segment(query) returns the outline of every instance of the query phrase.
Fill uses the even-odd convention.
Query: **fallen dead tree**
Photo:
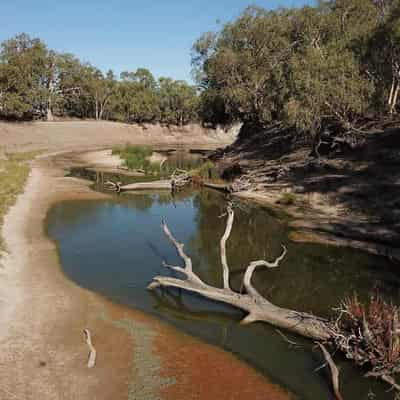
[[[128,191],[145,190],[170,190],[172,189],[172,185],[171,181],[167,180],[156,180],[158,181],[142,182],[134,183],[125,185],[120,187],[120,192]]]
[[[312,314],[288,309],[277,306],[261,295],[252,284],[252,278],[257,268],[277,268],[288,252],[286,247],[282,245],[283,253],[272,262],[260,260],[250,262],[243,276],[243,287],[247,293],[239,293],[230,288],[229,269],[226,252],[226,243],[231,233],[234,220],[234,210],[229,206],[227,210],[227,220],[225,232],[220,241],[220,251],[223,279],[223,288],[218,288],[205,283],[194,271],[191,258],[184,252],[184,245],[178,242],[169,229],[165,221],[161,225],[166,236],[175,247],[178,254],[184,262],[184,266],[170,265],[164,262],[165,267],[181,275],[184,279],[165,276],[155,276],[147,288],[153,290],[160,288],[175,288],[198,294],[209,299],[225,303],[243,310],[248,313],[240,323],[247,324],[258,321],[265,322],[317,341],[325,343],[342,352],[357,364],[369,371],[366,375],[382,379],[396,389],[400,388],[395,382],[393,376],[400,372],[400,330],[397,307],[387,304],[381,300],[371,299],[371,303],[368,307],[362,306],[356,301],[345,301],[338,310],[338,316],[336,320],[330,320],[316,316]],[[337,399],[341,399],[338,372],[331,357],[324,347],[320,346],[332,374],[332,383]]]
[[[246,311],[248,315],[243,319],[242,324],[246,324],[258,321],[263,321],[313,339],[322,340],[328,340],[331,336],[329,322],[326,320],[307,313],[299,312],[279,307],[273,304],[259,294],[251,282],[253,274],[258,267],[276,268],[286,255],[287,251],[284,245],[282,254],[273,262],[269,262],[262,260],[254,261],[249,264],[243,277],[243,285],[247,293],[241,294],[231,290],[229,283],[229,268],[227,262],[225,245],[230,235],[234,219],[234,211],[229,207],[227,224],[225,233],[220,243],[224,282],[223,288],[217,288],[209,285],[201,280],[199,276],[193,271],[191,258],[184,253],[184,246],[175,239],[164,221],[162,225],[165,234],[177,250],[179,255],[184,261],[185,267],[174,266],[164,263],[164,266],[185,276],[186,280],[163,276],[155,276],[148,289],[154,289],[160,287],[173,287],[187,290],[201,295],[210,299],[226,303]]]
[[[109,180],[104,183],[104,187],[108,190],[117,192],[118,193],[129,191],[152,190],[168,190],[175,191],[191,183],[192,177],[187,171],[183,170],[176,169],[172,174],[170,179],[158,180],[146,182],[140,182],[123,185],[121,182],[114,182]]]
[[[190,184],[192,181],[192,177],[190,173],[188,171],[180,169],[175,169],[171,176],[171,187],[173,191],[179,190],[181,188],[185,186]]]

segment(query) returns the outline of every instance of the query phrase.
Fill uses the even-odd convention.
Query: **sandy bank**
[[[67,122],[0,123],[0,152],[10,152],[38,150],[54,151],[110,148],[115,145],[128,143],[175,147],[188,145],[201,149],[211,149],[229,144],[235,139],[237,132],[236,127],[227,132],[221,130],[205,129],[198,125],[190,125],[183,127],[174,127],[168,128],[157,125],[150,125],[145,129],[139,126],[105,121],[71,121]]]
[[[43,221],[49,208],[54,202],[71,199],[96,199],[105,195],[89,191],[88,182],[64,176],[64,168],[74,162],[76,156],[62,154],[55,157],[41,157],[33,162],[32,169],[25,191],[6,217],[3,232],[10,253],[2,259],[0,282],[0,369],[0,399],[62,399],[243,399],[287,399],[289,395],[230,354],[200,342],[142,314],[114,304],[77,286],[62,274],[55,246],[45,235]],[[82,335],[82,328],[90,329],[98,355],[97,366],[91,370],[86,368],[87,348]]]
[[[319,208],[315,207],[305,207],[302,205],[287,205],[283,206],[278,204],[282,196],[282,190],[261,191],[245,191],[234,194],[238,197],[247,200],[254,201],[260,204],[290,217],[287,225],[293,230],[290,234],[290,240],[301,243],[317,243],[341,247],[348,247],[368,252],[375,255],[387,257],[392,261],[396,263],[400,263],[400,251],[399,244],[394,240],[392,245],[381,243],[377,239],[379,232],[372,234],[366,229],[351,230],[355,220],[361,221],[361,216],[349,213],[344,217],[336,214],[339,207],[333,207],[327,204],[319,205]],[[383,226],[381,230],[383,233],[385,229]]]

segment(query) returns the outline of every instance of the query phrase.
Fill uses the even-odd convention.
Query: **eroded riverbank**
[[[364,137],[362,146],[352,149],[345,146],[343,149],[325,148],[320,158],[310,155],[311,147],[297,139],[295,132],[291,132],[281,144],[275,140],[280,135],[279,126],[244,133],[231,145],[216,153],[213,158],[223,168],[234,171],[248,186],[248,191],[239,193],[240,196],[252,199],[266,205],[283,210],[292,217],[291,226],[299,232],[293,236],[294,240],[305,242],[317,242],[360,249],[400,262],[400,227],[399,222],[400,208],[399,197],[400,193],[399,156],[400,143],[398,126],[394,125],[381,132],[371,132]]]

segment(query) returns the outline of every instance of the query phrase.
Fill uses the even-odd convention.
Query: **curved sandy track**
[[[98,198],[104,195],[90,191],[85,181],[64,177],[63,167],[72,163],[75,158],[68,155],[35,159],[25,190],[7,216],[3,228],[9,252],[1,261],[0,290],[0,398],[5,400],[90,399],[221,399],[287,399],[289,395],[230,354],[200,342],[138,312],[115,305],[99,296],[77,286],[62,274],[55,246],[45,235],[43,221],[50,206],[57,201],[67,199]],[[82,331],[85,327],[90,329],[98,355],[96,367],[90,370],[86,368],[87,350]]]

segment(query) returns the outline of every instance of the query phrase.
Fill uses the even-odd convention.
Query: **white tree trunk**
[[[47,117],[46,115],[47,121],[51,122],[54,121],[54,118],[51,107],[51,104],[50,99],[47,107]]]
[[[396,88],[395,88],[393,96],[391,105],[390,112],[392,115],[395,112],[398,98],[398,96],[400,89],[400,84],[398,81],[396,84]]]
[[[392,105],[392,101],[395,87],[395,82],[396,84],[395,78],[393,78],[391,87],[388,100],[389,109],[391,109]]]
[[[95,119],[98,120],[99,120],[99,106],[98,101],[96,96],[95,101]]]

